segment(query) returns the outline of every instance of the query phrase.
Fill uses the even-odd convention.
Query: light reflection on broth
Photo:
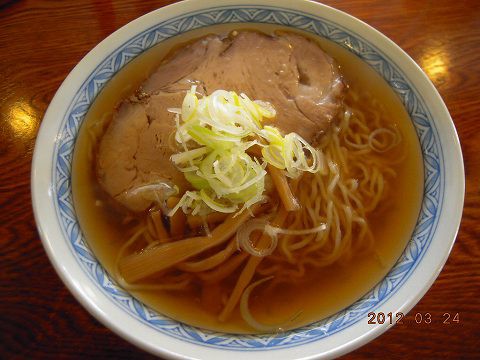
[[[375,209],[366,215],[374,242],[367,252],[352,253],[329,265],[313,268],[307,264],[305,274],[295,277],[301,267],[286,264],[281,271],[272,270],[276,262],[267,258],[258,265],[255,281],[272,275],[278,278],[291,276],[295,280],[288,282],[267,282],[254,289],[250,298],[250,310],[257,321],[267,324],[277,324],[289,321],[283,328],[294,328],[326,317],[348,306],[363,295],[382,279],[399,257],[411,235],[420,207],[423,179],[420,148],[411,122],[399,99],[382,79],[369,67],[353,55],[337,45],[323,39],[316,39],[324,51],[335,59],[348,86],[345,102],[354,114],[361,114],[399,132],[402,141],[394,150],[381,153],[379,163],[395,172],[397,176],[386,175],[385,194]],[[72,182],[75,207],[82,230],[90,246],[104,267],[111,273],[115,273],[115,260],[120,249],[127,240],[132,224],[125,220],[127,212],[116,205],[98,184],[95,172],[95,159],[98,147],[91,138],[101,136],[112,117],[116,104],[133,93],[154,70],[172,47],[211,33],[227,33],[233,29],[239,29],[238,25],[222,25],[192,31],[158,45],[131,62],[108,83],[91,106],[77,139],[73,164]],[[226,332],[247,333],[258,332],[245,323],[237,306],[227,321],[220,321],[218,317],[241,271],[242,265],[220,284],[196,281],[184,290],[150,291],[131,291],[133,295],[160,312],[173,318],[195,326]],[[253,25],[248,28],[270,33],[281,28],[271,25]],[[362,170],[356,169],[353,162],[351,166],[352,176],[360,179]],[[348,155],[355,162],[362,160],[361,155]],[[300,180],[300,186],[309,186],[310,180]],[[153,275],[150,280],[161,281],[159,276]],[[360,229],[350,239],[354,243]],[[135,223],[137,216],[128,215]],[[181,271],[170,276],[182,276]],[[280,239],[278,252],[282,252]],[[356,139],[353,133],[348,139]],[[345,147],[344,139],[339,144]]]

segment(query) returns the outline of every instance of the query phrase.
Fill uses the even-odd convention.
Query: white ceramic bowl
[[[105,325],[127,340],[145,350],[164,357],[212,359],[245,359],[255,355],[263,357],[273,356],[277,359],[312,358],[330,358],[349,352],[374,338],[391,326],[388,321],[381,325],[368,325],[368,312],[408,312],[430,287],[447,259],[458,229],[463,205],[464,187],[464,170],[458,138],[450,116],[441,98],[425,74],[399,47],[377,31],[351,16],[326,6],[305,1],[275,0],[241,1],[185,1],[165,7],[141,17],[115,32],[93,49],[72,71],[58,90],[45,115],[36,144],[32,169],[33,206],[39,231],[48,255],[63,281],[84,307]],[[329,318],[285,334],[254,336],[239,336],[205,331],[185,325],[159,315],[134,299],[114,284],[86,245],[77,221],[72,201],[70,173],[72,154],[77,133],[90,104],[106,82],[131,59],[146,49],[168,38],[195,28],[230,22],[254,22],[280,24],[298,28],[327,38],[349,49],[375,68],[401,98],[413,121],[422,148],[425,176],[423,204],[414,233],[399,261],[385,278],[359,301]]]

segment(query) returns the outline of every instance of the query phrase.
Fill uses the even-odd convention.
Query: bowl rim
[[[147,29],[149,24],[157,24],[163,19],[168,19],[175,15],[204,10],[214,5],[218,8],[233,6],[264,6],[268,8],[280,8],[313,14],[320,13],[324,16],[335,17],[337,21],[350,24],[349,30],[360,34],[365,33],[370,41],[376,40],[383,46],[382,52],[394,54],[402,60],[392,61],[394,64],[403,61],[402,65],[418,76],[416,89],[421,91],[420,96],[436,105],[440,120],[450,142],[454,149],[446,155],[449,160],[444,169],[456,174],[462,174],[457,179],[445,178],[450,186],[448,191],[456,206],[446,209],[438,216],[448,220],[449,225],[435,231],[445,231],[445,239],[442,244],[442,252],[438,251],[435,265],[433,271],[422,262],[423,267],[415,269],[429,270],[426,275],[417,277],[422,289],[416,291],[414,297],[403,293],[404,302],[396,306],[397,311],[402,310],[406,312],[412,308],[429,288],[440,272],[453,245],[460,221],[464,194],[464,177],[463,162],[458,137],[447,109],[440,96],[428,78],[406,53],[383,35],[358,19],[323,4],[301,1],[294,4],[287,0],[275,1],[244,1],[226,0],[221,2],[205,1],[186,1],[163,7],[134,20],[118,30],[101,42],[83,58],[71,72],[60,87],[45,114],[36,143],[32,167],[32,197],[35,219],[46,252],[60,277],[81,304],[95,317],[122,337],[144,349],[158,355],[180,358],[202,356],[210,358],[219,358],[232,352],[218,349],[211,351],[188,343],[189,354],[183,352],[187,344],[177,339],[168,339],[168,346],[162,348],[154,338],[157,334],[147,331],[146,337],[142,339],[128,332],[124,328],[138,328],[135,323],[126,321],[123,311],[112,311],[99,292],[91,287],[79,268],[73,269],[66,253],[69,248],[56,241],[64,236],[56,224],[47,218],[52,209],[51,203],[55,202],[56,189],[52,182],[53,176],[45,164],[53,168],[53,163],[43,156],[45,149],[52,149],[55,153],[63,117],[56,115],[65,113],[68,106],[68,100],[75,95],[76,88],[70,84],[77,84],[86,70],[95,68],[98,58],[102,59],[106,57],[105,50],[121,46],[123,39],[130,39],[143,30]],[[281,353],[277,352],[281,358],[291,358],[299,354],[304,358],[339,356],[360,346],[387,330],[388,323],[361,332],[361,336],[355,335],[351,328],[342,333],[351,340],[345,344],[343,337],[330,338],[330,348],[325,351],[316,349],[315,343],[303,344],[288,350],[283,348]],[[117,322],[121,318],[130,324],[122,329]],[[390,311],[384,302],[376,311]],[[249,354],[249,351],[242,353],[234,352],[238,359]],[[306,350],[299,352],[300,346]],[[410,289],[403,288],[403,292]]]

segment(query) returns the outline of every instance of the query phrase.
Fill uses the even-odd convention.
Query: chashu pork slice
[[[143,83],[138,91],[141,96],[125,100],[119,105],[106,132],[101,140],[97,160],[97,174],[100,183],[106,192],[130,210],[137,211],[148,209],[155,200],[155,191],[145,191],[161,184],[185,189],[188,185],[182,173],[178,171],[170,161],[172,153],[170,138],[175,128],[175,116],[166,109],[180,107],[185,94],[193,84],[198,84],[197,90],[207,95],[218,89],[233,90],[239,93],[244,93],[252,99],[272,102],[277,111],[277,116],[271,123],[285,133],[296,132],[310,142],[314,142],[330,125],[341,105],[344,87],[340,72],[333,59],[311,40],[292,33],[283,33],[273,36],[251,31],[240,31],[234,36],[224,37],[210,35],[187,45],[166,58],[152,75]]]
[[[177,106],[179,101],[181,102],[186,93],[180,91],[175,93],[160,92],[149,97],[147,101],[141,102],[127,100],[122,102],[115,112],[112,122],[101,140],[97,158],[97,176],[101,185],[108,194],[132,211],[141,211],[146,209],[157,200],[155,196],[158,192],[168,191],[175,185],[184,190],[187,184],[183,174],[176,169],[170,159],[172,153],[170,136],[174,130],[174,114],[167,112],[168,108]]]

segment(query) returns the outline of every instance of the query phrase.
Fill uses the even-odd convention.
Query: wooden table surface
[[[118,337],[99,323],[77,303],[55,273],[44,252],[33,218],[30,193],[30,168],[35,139],[46,108],[65,77],[90,49],[115,30],[141,15],[165,5],[171,1],[102,1],[98,0],[64,1],[30,1],[0,0],[0,253],[0,359],[75,358],[119,359],[152,357]],[[407,316],[408,322],[395,326],[377,339],[348,355],[347,359],[380,358],[397,358],[401,359],[480,358],[480,221],[480,154],[480,2],[460,0],[419,1],[415,0],[326,0],[325,3],[355,16],[378,29],[404,49],[425,71],[438,89],[451,113],[461,141],[466,170],[466,198],[462,224],[454,247],[445,267],[431,289]],[[428,312],[434,322],[418,324],[413,321],[417,313],[426,318]],[[450,324],[443,324],[446,314],[450,314]],[[452,321],[457,313],[460,322]]]

